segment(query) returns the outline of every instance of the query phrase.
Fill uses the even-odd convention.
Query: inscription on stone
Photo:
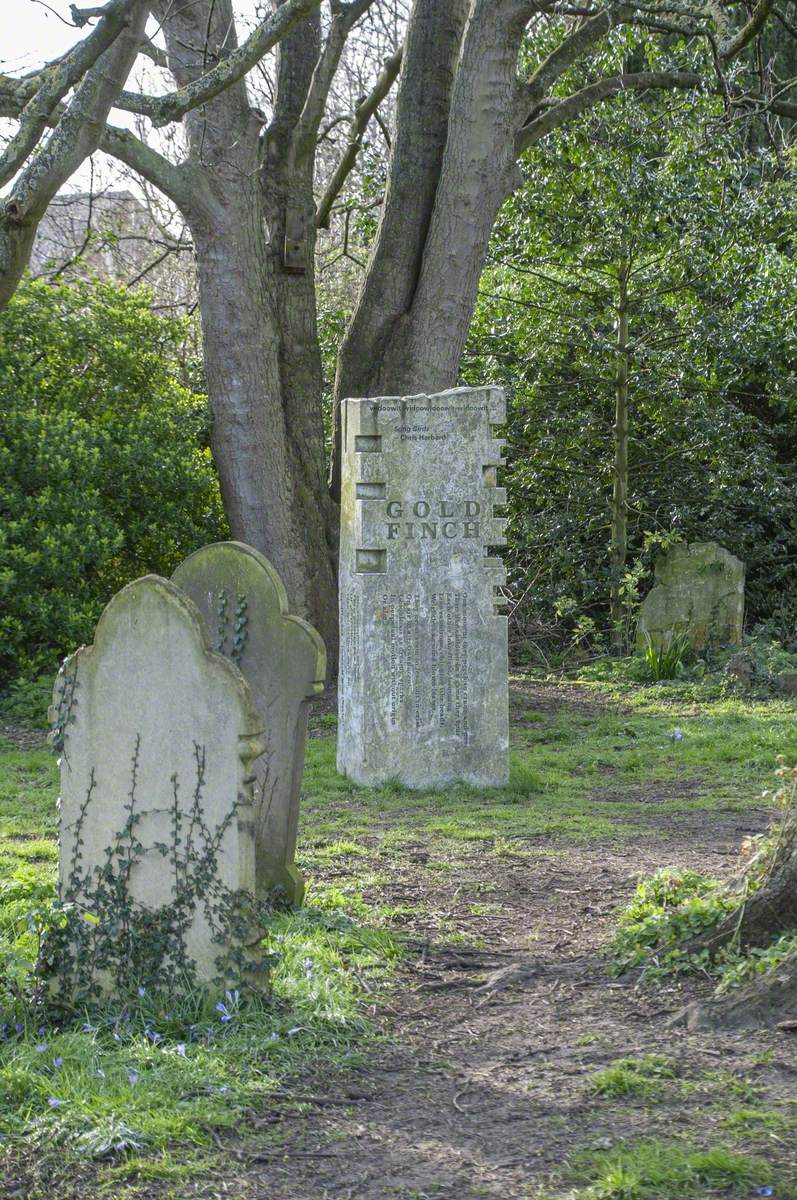
[[[488,552],[504,543],[504,521],[493,509],[506,501],[505,491],[495,485],[503,447],[492,428],[506,420],[503,393],[497,388],[461,388],[435,395],[344,401],[340,576],[341,659],[339,689],[338,770],[359,783],[377,785],[393,778],[413,788],[438,787],[460,779],[481,786],[499,786],[507,780],[508,709],[507,620],[498,610],[497,588],[506,580],[502,562]]]

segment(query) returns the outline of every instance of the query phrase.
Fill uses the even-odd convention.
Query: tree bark
[[[766,946],[781,933],[797,930],[797,853],[789,839],[776,858],[773,871],[761,888],[747,899],[741,908],[730,913],[713,929],[687,942],[682,949],[691,954],[707,950],[713,955],[730,944],[743,952],[757,946]],[[730,995],[690,1005],[674,1018],[672,1023],[686,1025],[689,1029],[730,1028],[776,1026],[784,1022],[797,1020],[797,950],[786,958],[782,964]]]
[[[399,83],[396,135],[390,164],[389,183],[375,250],[362,287],[355,314],[341,348],[336,381],[336,409],[343,397],[440,391],[455,385],[495,217],[519,179],[515,158],[518,89],[516,71],[518,53],[529,10],[517,0],[474,0],[442,6],[434,0],[416,0]],[[339,429],[337,421],[331,482],[335,496],[339,495]]]
[[[771,969],[760,978],[729,995],[706,1001],[692,1003],[670,1020],[670,1026],[684,1026],[690,1030],[700,1030],[786,1027],[797,1023],[797,950],[786,958],[779,967]]]
[[[298,255],[306,271],[286,267],[286,215],[294,198],[285,194],[292,174],[285,164],[287,151],[274,130],[266,145],[272,156],[263,164],[260,121],[250,107],[243,81],[184,119],[189,146],[188,170],[196,185],[184,211],[196,246],[206,378],[213,421],[211,440],[232,535],[258,548],[271,560],[283,579],[293,610],[311,621],[324,637],[332,665],[336,660],[337,633],[336,586],[331,542],[334,538],[335,514],[326,486],[321,406],[321,368],[315,324],[312,264],[313,243],[312,190],[310,186],[308,237]],[[234,50],[231,0],[182,0],[164,7],[164,25],[171,68],[180,87],[186,86],[213,62]],[[315,18],[310,18],[289,38],[314,41]],[[306,209],[308,197],[297,179],[296,194]],[[303,100],[300,80],[286,92]]]
[[[611,643],[614,652],[620,654],[624,651],[626,642],[625,613],[621,590],[627,555],[629,410],[628,405],[628,258],[625,250],[621,256],[617,272],[618,291],[616,345],[613,489],[611,510],[610,597]]]
[[[707,950],[713,955],[731,943],[744,952],[752,947],[764,945],[783,932],[797,929],[797,853],[791,853],[766,881],[763,886],[746,900],[740,910],[731,911],[717,926],[688,941],[684,946],[686,953],[693,954]]]

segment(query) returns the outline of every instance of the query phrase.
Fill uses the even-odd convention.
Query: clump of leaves
[[[651,878],[640,882],[628,907],[621,913],[610,950],[615,973],[620,974],[629,969],[642,967],[642,978],[660,977],[666,974],[704,970],[709,966],[707,955],[687,955],[682,948],[683,942],[717,924],[725,914],[738,906],[741,899],[723,894],[721,882],[694,871],[663,868]]]
[[[631,1097],[647,1097],[655,1093],[661,1085],[661,1081],[675,1078],[675,1072],[672,1060],[662,1055],[648,1055],[641,1059],[623,1058],[615,1060],[604,1070],[594,1075],[589,1082],[588,1088],[592,1094],[613,1099]]]
[[[646,644],[643,650],[643,656],[650,679],[656,682],[675,679],[683,672],[684,660],[689,645],[687,637],[683,634],[669,634],[659,642],[655,642],[646,633]]]
[[[721,967],[721,978],[717,990],[717,994],[722,994],[744,983],[748,982],[756,976],[781,965],[785,959],[797,951],[797,929],[781,935],[767,946],[750,948],[745,954],[729,953]]]

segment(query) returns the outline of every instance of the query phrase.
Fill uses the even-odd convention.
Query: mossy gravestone
[[[47,947],[57,992],[91,999],[99,992],[129,993],[136,985],[174,990],[181,981],[226,985],[257,981],[260,928],[257,922],[251,764],[263,751],[262,721],[247,683],[233,663],[211,649],[204,623],[194,604],[170,581],[151,575],[127,585],[107,606],[97,625],[94,642],[67,659],[56,681],[51,719],[53,744],[59,750],[61,771],[59,896],[68,909],[64,927],[53,934]]]
[[[344,401],[342,408],[343,466],[340,571],[341,662],[339,688],[338,770],[361,784],[378,785],[394,779],[411,788],[434,788],[459,780],[484,787],[507,782],[508,707],[507,618],[497,612],[497,588],[506,580],[503,565],[488,549],[504,543],[504,520],[494,515],[494,505],[505,503],[505,491],[496,487],[496,469],[502,462],[502,443],[494,438],[493,426],[505,420],[504,396],[498,388],[461,388],[434,395]]]
[[[208,545],[189,557],[176,570],[172,579],[198,606],[209,629],[215,648],[235,662],[250,685],[265,733],[266,753],[254,763],[255,786],[256,880],[260,895],[278,887],[290,902],[300,903],[304,890],[303,880],[294,862],[309,701],[324,689],[326,666],[325,648],[319,634],[305,621],[288,613],[287,597],[281,579],[269,561],[252,547],[234,541]]]
[[[693,651],[700,652],[710,645],[735,645],[741,641],[743,631],[745,568],[742,562],[715,542],[679,543],[671,547],[655,564],[655,584],[641,606],[637,630],[637,647],[643,649],[650,643],[657,647],[670,645],[673,638],[682,634]]]

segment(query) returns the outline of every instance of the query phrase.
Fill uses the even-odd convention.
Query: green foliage
[[[648,669],[649,678],[654,681],[671,680],[676,679],[683,669],[685,656],[687,652],[689,643],[685,635],[673,634],[664,638],[659,642],[653,642],[648,634],[643,652],[643,657]]]
[[[589,1091],[596,1095],[613,1099],[629,1097],[649,1097],[657,1091],[662,1081],[673,1079],[675,1075],[672,1059],[659,1055],[648,1055],[641,1059],[623,1058],[616,1060],[607,1068],[595,1074],[589,1082]]]
[[[611,949],[614,970],[618,973],[641,966],[643,977],[659,977],[664,974],[690,971],[705,968],[704,955],[699,960],[682,952],[682,942],[716,925],[727,912],[738,906],[739,898],[732,899],[723,895],[718,881],[691,870],[681,871],[666,867],[638,884],[631,902],[620,916]]]
[[[796,179],[791,165],[764,151],[752,158],[723,121],[720,103],[711,97],[670,98],[627,94],[555,132],[524,157],[525,186],[507,202],[497,223],[463,365],[465,380],[503,383],[509,396],[508,549],[510,584],[522,603],[513,616],[520,650],[536,661],[573,636],[584,645],[585,620],[594,626],[586,641],[598,646],[608,623],[610,505],[619,272],[624,259],[630,262],[628,379],[630,412],[627,608],[649,587],[657,539],[717,540],[747,563],[747,609],[752,622],[769,619],[785,645],[797,644],[796,567],[797,530],[795,324],[797,281],[793,218]],[[636,34],[620,32],[604,53],[606,74],[620,68]],[[660,68],[659,50],[633,43],[641,67]]]
[[[780,966],[789,956],[797,954],[797,930],[780,935],[768,945],[763,947],[752,947],[743,955],[736,954],[728,955],[727,961],[723,962],[721,978],[717,990],[718,995],[724,993],[742,984],[749,982],[757,976],[773,968]]]
[[[766,1185],[771,1177],[771,1170],[764,1160],[736,1153],[721,1146],[702,1150],[679,1142],[651,1140],[602,1152],[581,1155],[579,1174],[589,1180],[588,1186],[576,1193],[577,1200],[676,1200],[699,1200],[719,1189],[724,1196],[749,1196],[751,1187]]]
[[[45,1008],[59,996],[68,1008],[89,1003],[100,988],[107,991],[109,979],[115,996],[126,1002],[141,988],[162,993],[170,1004],[186,991],[196,990],[196,965],[188,953],[188,937],[197,911],[202,914],[207,934],[215,946],[216,986],[265,990],[270,959],[254,948],[272,910],[269,903],[223,886],[218,873],[218,853],[226,831],[236,814],[235,804],[215,829],[206,826],[203,816],[205,749],[195,744],[195,777],[189,806],[180,796],[177,776],[173,776],[169,820],[170,839],[149,849],[162,857],[164,870],[174,882],[171,901],[158,907],[142,907],[130,893],[130,875],[147,852],[139,839],[139,826],[147,812],[138,793],[140,741],[137,737],[130,769],[130,787],[124,807],[126,820],[104,852],[104,862],[86,867],[82,859],[86,824],[99,818],[93,808],[95,781],[93,768],[88,789],[71,833],[73,841],[59,900],[51,913],[32,921],[40,946],[35,975],[44,980],[44,989],[33,998]],[[63,690],[66,670],[58,676]],[[68,754],[65,737],[60,748]]]
[[[0,718],[20,726],[37,729],[46,729],[48,722],[48,710],[52,700],[53,684],[53,677],[50,673],[30,678],[21,676],[12,682],[4,695],[0,696]]]
[[[109,284],[81,283],[69,287],[27,280],[0,316],[0,567],[0,679],[46,671],[67,651],[89,639],[100,610],[116,589],[149,571],[168,575],[181,558],[205,542],[225,536],[226,527],[208,445],[208,416],[205,400],[182,385],[179,357],[183,323],[158,317],[149,309],[147,293],[132,293]]]
[[[640,966],[642,978],[657,978],[669,974],[701,972],[718,978],[717,994],[722,994],[777,966],[797,953],[797,930],[785,931],[763,946],[748,948],[742,953],[732,940],[712,956],[706,949],[694,954],[687,952],[684,943],[718,924],[726,914],[740,909],[748,896],[765,886],[768,879],[794,853],[797,842],[797,767],[787,767],[782,760],[776,772],[780,785],[773,799],[781,814],[767,834],[746,842],[747,861],[741,882],[732,890],[694,871],[659,870],[652,878],[639,882],[631,902],[620,915],[610,950],[616,974]]]

